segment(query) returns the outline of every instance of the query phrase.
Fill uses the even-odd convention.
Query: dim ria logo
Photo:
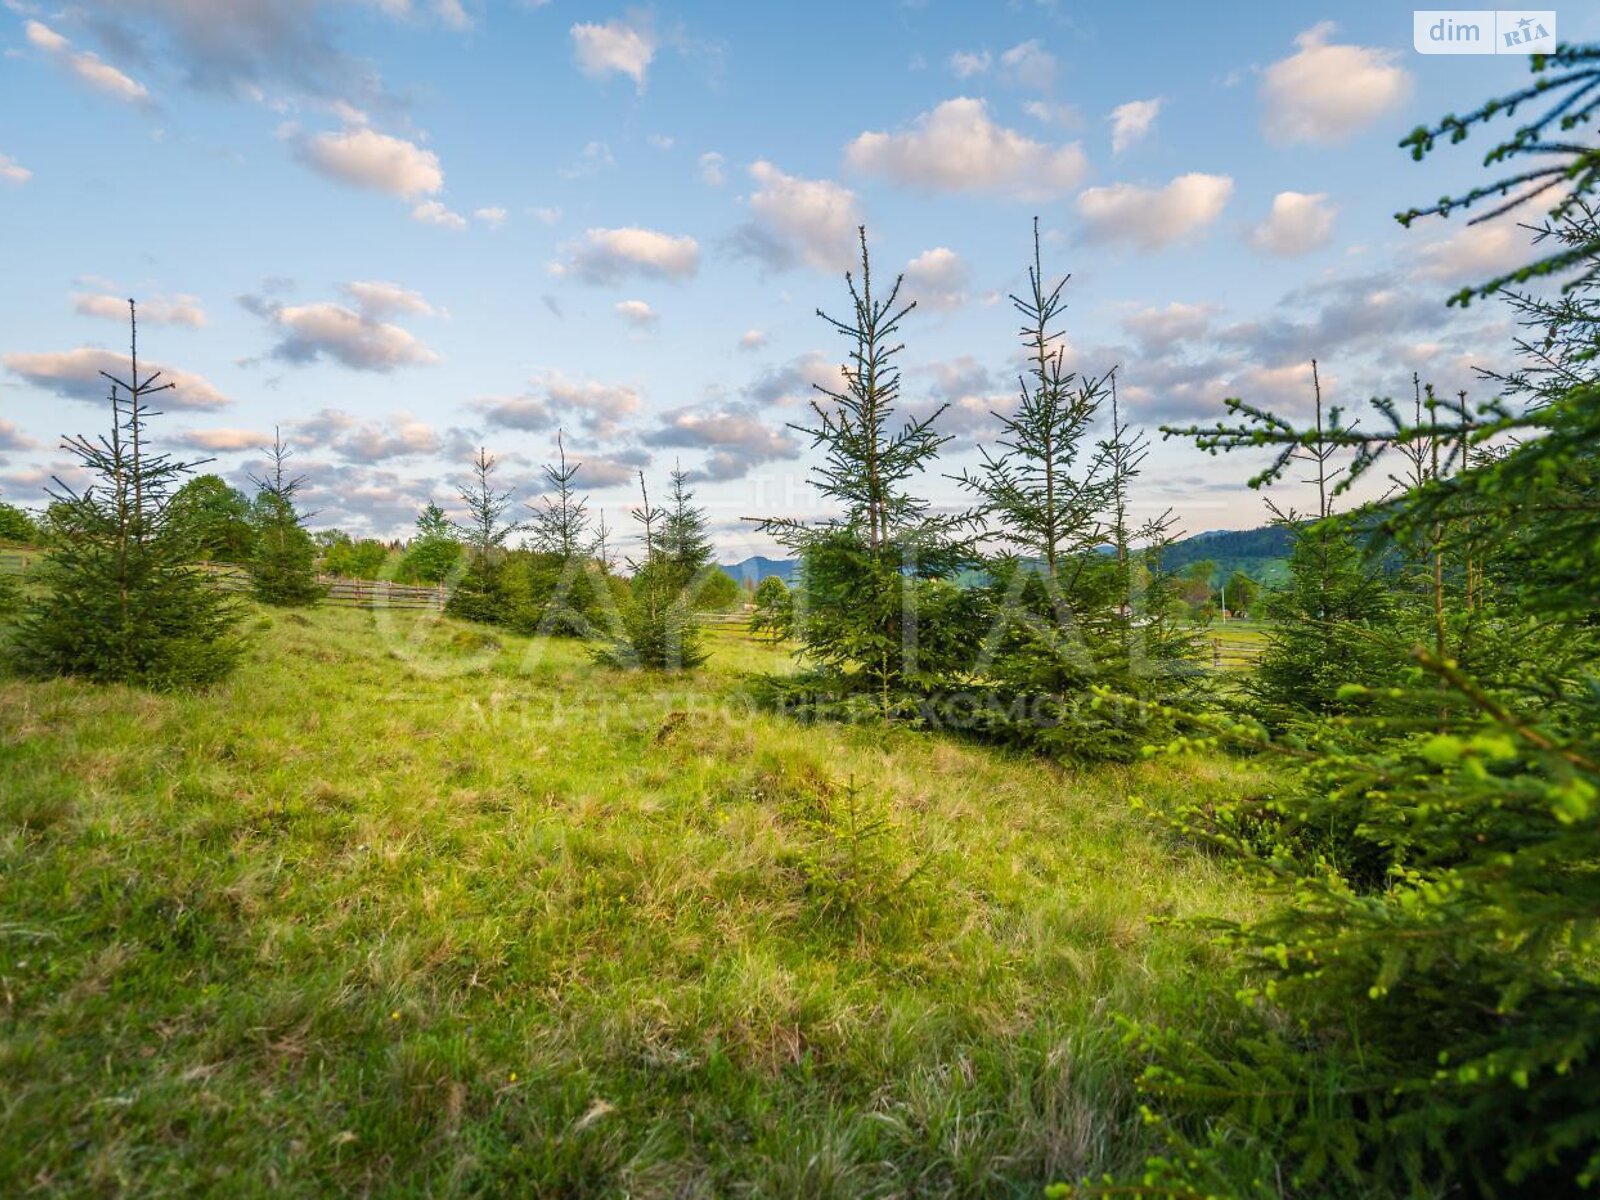
[[[1414,48],[1421,54],[1511,54],[1552,53],[1556,48],[1556,14],[1554,10],[1416,10],[1414,14]]]

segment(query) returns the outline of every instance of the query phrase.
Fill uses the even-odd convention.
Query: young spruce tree
[[[196,465],[153,451],[147,437],[151,398],[175,385],[158,383],[160,372],[142,376],[138,355],[136,308],[130,300],[130,364],[126,379],[108,375],[111,424],[108,435],[66,437],[63,447],[92,481],[81,493],[57,479],[51,490],[52,549],[37,572],[36,594],[26,603],[11,646],[22,669],[38,675],[77,675],[102,682],[125,682],[162,690],[206,685],[230,673],[242,653],[237,608],[195,563],[193,541],[171,521],[170,496]]]
[[[948,580],[971,559],[964,518],[936,515],[909,488],[910,481],[932,465],[945,438],[933,428],[944,407],[896,426],[901,380],[896,361],[901,323],[916,304],[899,301],[900,278],[885,293],[874,293],[864,226],[859,231],[861,271],[845,275],[852,311],[844,321],[817,312],[850,346],[839,389],[818,386],[812,403],[815,425],[793,427],[823,451],[823,463],[811,475],[817,490],[841,506],[842,514],[813,524],[792,518],[762,518],[757,526],[800,557],[804,615],[797,623],[802,653],[815,672],[796,681],[803,702],[854,711],[862,700],[887,720],[973,662],[982,619],[961,611],[975,600]]]
[[[270,461],[268,472],[251,479],[258,492],[251,507],[255,546],[248,567],[254,596],[266,603],[285,608],[314,605],[326,592],[317,580],[315,570],[316,548],[295,500],[306,479],[288,473],[288,460],[294,456],[276,429],[273,447],[264,450]]]

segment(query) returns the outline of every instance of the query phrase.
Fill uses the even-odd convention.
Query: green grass
[[[741,690],[746,673],[786,668],[786,655],[719,626],[709,669],[688,680],[593,667],[580,645],[532,643],[447,622],[326,608],[258,618],[252,657],[231,683],[200,697],[163,697],[69,682],[0,682],[0,1194],[713,1196],[1032,1195],[1048,1180],[1131,1165],[1146,1149],[1113,1016],[1185,1004],[1185,983],[1216,965],[1204,939],[1155,918],[1245,911],[1251,901],[1227,866],[1182,848],[1131,810],[1127,798],[1259,787],[1259,778],[1219,762],[1073,770],[900,730],[798,726],[751,709]]]

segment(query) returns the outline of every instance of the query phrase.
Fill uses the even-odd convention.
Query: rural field
[[[506,0],[4,0],[0,18],[0,812],[0,1199],[309,1197],[705,1200],[1569,1200],[1600,1192],[1600,9],[1411,12],[1384,0],[1175,3],[662,0],[642,5]]]
[[[1188,982],[1217,968],[1203,935],[1162,925],[1163,918],[1251,912],[1251,889],[1227,863],[1195,851],[1129,805],[1263,787],[1259,771],[1190,759],[1076,769],[898,729],[803,726],[754,710],[742,690],[746,673],[786,669],[787,652],[719,630],[708,667],[692,677],[638,677],[594,665],[574,644],[533,641],[439,618],[326,607],[254,616],[250,656],[228,682],[200,696],[172,697],[74,682],[0,681],[0,1171],[6,1192],[305,1194],[327,1192],[642,1196],[1035,1194],[1048,1181],[1135,1167],[1146,1144],[1115,1017],[1194,1003]]]

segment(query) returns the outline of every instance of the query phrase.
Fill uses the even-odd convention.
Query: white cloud
[[[619,302],[614,305],[614,311],[625,320],[638,327],[651,327],[659,321],[659,314],[645,301],[633,299]]]
[[[491,229],[499,229],[506,221],[508,213],[504,207],[498,206],[489,206],[476,209],[473,214],[474,218]]]
[[[150,104],[150,95],[144,86],[90,52],[72,50],[70,40],[36,20],[25,22],[25,33],[30,43],[53,58],[88,86],[121,102],[144,106]]]
[[[752,328],[741,335],[738,345],[741,350],[754,350],[764,348],[768,342],[768,336],[764,331]]]
[[[552,225],[559,221],[562,215],[562,209],[558,207],[536,207],[528,210],[528,213],[541,223],[547,225]]]
[[[1132,101],[1119,105],[1113,110],[1109,119],[1112,126],[1112,144],[1114,153],[1120,153],[1145,137],[1153,126],[1164,102],[1162,96],[1149,99]]]
[[[212,452],[232,452],[263,449],[272,442],[271,436],[262,432],[247,429],[228,428],[184,431],[179,440],[185,445]]]
[[[1268,138],[1278,144],[1306,143],[1323,144],[1342,141],[1400,106],[1410,96],[1413,80],[1410,73],[1395,64],[1399,54],[1392,50],[1328,43],[1335,26],[1324,21],[1296,37],[1297,52],[1267,67],[1260,89],[1263,105],[1262,128]]]
[[[766,462],[793,459],[801,454],[801,445],[786,430],[767,425],[752,408],[740,405],[709,405],[678,408],[663,414],[660,426],[645,436],[644,441],[651,446],[704,449],[710,452],[703,468],[695,473],[696,477],[714,480],[730,480],[744,477],[751,468]]]
[[[21,451],[39,449],[40,443],[23,433],[15,423],[0,418],[0,450],[8,450]]]
[[[1079,145],[1048,146],[991,121],[984,100],[957,97],[918,117],[911,129],[899,133],[869,132],[861,134],[846,149],[847,160],[855,169],[888,176],[904,184],[941,191],[991,191],[1023,199],[1044,200],[1076,188],[1088,166]]]
[[[921,253],[906,266],[904,273],[907,298],[915,300],[920,306],[933,309],[954,309],[966,302],[967,298],[968,266],[958,253],[944,247],[937,247]]]
[[[1215,310],[1209,305],[1171,302],[1164,308],[1143,308],[1123,318],[1122,323],[1148,353],[1163,353],[1179,343],[1203,338],[1208,332]]]
[[[359,127],[336,133],[323,133],[298,144],[297,151],[301,158],[318,171],[341,182],[384,192],[406,199],[441,191],[444,179],[438,158],[434,153],[403,139],[379,133],[369,128]]]
[[[1283,257],[1303,255],[1327,244],[1331,240],[1337,208],[1328,203],[1327,193],[1308,194],[1285,190],[1274,197],[1270,214],[1266,221],[1251,233],[1251,243],[1265,253]]]
[[[986,50],[975,52],[956,52],[949,58],[949,66],[958,79],[964,80],[973,76],[986,73],[992,65],[992,55]]]
[[[127,379],[129,363],[125,355],[97,348],[81,348],[68,351],[40,353],[12,353],[0,355],[0,364],[31,384],[66,398],[91,402],[102,402],[109,394],[109,383],[100,375],[103,371],[122,379]],[[161,407],[173,409],[208,410],[224,407],[232,402],[204,377],[141,358],[141,373],[160,371],[160,383],[174,383],[175,390],[161,393]]]
[[[1047,91],[1053,86],[1057,69],[1057,62],[1054,56],[1044,49],[1037,40],[1029,40],[1011,48],[1002,54],[999,61],[1001,78],[1010,85],[1042,92]]]
[[[466,219],[437,200],[429,200],[417,204],[412,210],[412,218],[418,222],[455,230],[465,229],[467,225]]]
[[[1148,252],[1201,231],[1215,221],[1231,196],[1234,181],[1227,176],[1192,173],[1176,177],[1162,188],[1148,188],[1125,183],[1087,189],[1078,196],[1078,209],[1091,235],[1103,240],[1124,240]]]
[[[771,163],[761,159],[748,169],[759,187],[747,200],[753,218],[733,235],[736,248],[774,269],[786,269],[799,263],[824,271],[842,270],[854,261],[854,244],[862,218],[854,192],[830,181],[801,179],[787,174]]]
[[[838,363],[815,351],[797,357],[780,367],[767,369],[744,390],[745,396],[758,405],[788,408],[807,405],[817,395],[816,386],[839,389],[841,369]]]
[[[534,376],[533,390],[513,397],[489,397],[473,402],[472,407],[482,412],[488,424],[495,427],[523,431],[538,431],[577,424],[593,436],[607,438],[615,435],[623,421],[642,409],[642,397],[637,389],[631,386],[606,384],[590,379],[570,379],[556,370]]]
[[[1530,252],[1530,235],[1510,220],[1475,225],[1464,225],[1448,236],[1419,246],[1415,253],[1419,264],[1418,273],[1425,278],[1456,284],[1482,283],[1495,276],[1512,270],[1528,261]]]
[[[172,297],[153,297],[138,301],[137,313],[141,323],[168,325],[181,325],[193,328],[203,327],[206,322],[206,315],[198,299],[192,296],[180,295]],[[78,314],[117,321],[124,324],[129,320],[128,298],[105,294],[88,294],[80,293],[73,296],[73,308]]]
[[[355,301],[362,313],[372,319],[403,313],[434,316],[435,310],[420,293],[392,282],[374,281],[355,281],[342,285],[341,290]]]
[[[4,154],[0,154],[0,181],[19,185],[25,183],[32,178],[32,172]]]
[[[640,92],[644,90],[647,72],[657,47],[656,36],[648,22],[631,16],[627,19],[612,19],[603,25],[587,23],[572,25],[570,32],[578,65],[583,72],[592,78],[602,79],[611,74],[622,74],[631,78]]]
[[[699,244],[692,236],[676,236],[640,227],[625,227],[616,229],[590,228],[579,242],[565,246],[566,261],[551,264],[552,273],[563,276],[570,275],[590,284],[609,285],[631,276],[680,281],[693,277],[699,268]]]
[[[712,186],[722,186],[726,181],[726,176],[724,170],[724,156],[716,152],[708,152],[701,155],[698,160],[699,173],[702,181]]]
[[[385,373],[402,366],[438,363],[440,357],[405,328],[379,319],[381,314],[430,311],[420,296],[388,283],[355,283],[344,287],[358,305],[357,309],[333,302],[285,306],[253,296],[241,297],[242,306],[267,320],[281,339],[271,352],[274,358],[300,365],[328,358],[353,369]]]

